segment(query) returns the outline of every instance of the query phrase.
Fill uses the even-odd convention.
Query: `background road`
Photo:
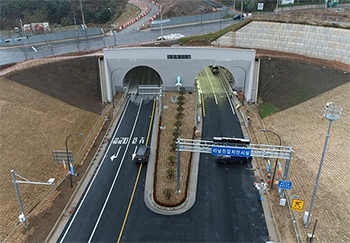
[[[28,46],[27,52],[24,45],[18,47],[4,48],[0,49],[0,65],[22,61],[26,60],[26,55],[24,54],[28,52],[27,59],[34,59],[48,56],[57,55],[74,52],[85,50],[94,50],[114,46],[114,38],[108,34],[104,37],[95,37],[87,38],[81,37],[78,42],[77,39],[74,39],[58,42],[37,44]],[[132,24],[117,34],[116,40],[117,46],[121,46],[134,44],[138,44],[147,42],[151,42],[162,34],[160,29],[155,30],[139,31]],[[218,22],[205,23],[201,24],[200,23],[189,26],[180,26],[169,28],[164,28],[163,35],[166,35],[174,33],[180,33],[186,36],[196,35],[214,32],[220,29],[220,23]],[[232,19],[225,21],[221,20],[221,29],[232,23]]]

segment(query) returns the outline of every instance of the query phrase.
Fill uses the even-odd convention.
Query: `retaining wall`
[[[296,24],[253,21],[235,32],[229,32],[212,43],[213,45],[224,46],[230,46],[271,50],[297,54],[322,59],[339,61],[346,64],[350,64],[350,29],[344,29]]]

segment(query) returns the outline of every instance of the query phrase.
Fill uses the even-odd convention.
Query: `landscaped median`
[[[185,201],[187,197],[187,191],[190,173],[192,153],[190,152],[181,152],[180,169],[180,186],[181,190],[179,194],[176,193],[177,187],[177,163],[176,142],[178,137],[189,139],[193,139],[194,137],[195,126],[194,122],[195,114],[195,93],[185,92],[166,92],[164,98],[164,123],[165,129],[161,129],[161,118],[158,128],[158,137],[152,139],[157,139],[157,149],[154,176],[153,193],[153,199],[158,205],[168,207],[174,207],[179,205]],[[177,96],[177,102],[172,98],[172,96]]]

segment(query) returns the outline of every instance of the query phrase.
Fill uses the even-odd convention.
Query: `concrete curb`
[[[96,170],[99,167],[100,163],[97,163],[91,162],[86,171],[87,171],[79,182],[76,188],[61,214],[46,239],[44,243],[53,242],[57,242],[58,239],[70,218],[71,214],[67,213],[69,208],[74,208],[78,203],[81,197],[85,193],[85,189],[88,185]],[[119,101],[115,109],[117,110],[116,115],[113,120],[108,130],[113,130],[116,126],[116,125],[125,106],[127,99],[123,99],[121,103]],[[98,154],[94,156],[93,161],[98,161],[100,162],[101,158],[104,154],[108,143],[104,144],[104,138],[101,143],[100,148],[102,148]],[[109,134],[110,136],[113,134]]]
[[[144,200],[145,203],[148,208],[155,213],[165,215],[176,215],[181,214],[187,211],[194,205],[196,198],[196,193],[198,177],[199,163],[199,153],[192,153],[192,159],[190,175],[187,194],[186,200],[181,204],[175,207],[166,207],[159,205],[154,201],[153,194],[154,177],[155,161],[155,153],[151,154],[147,168],[147,172],[145,185]],[[158,131],[159,117],[160,116],[156,115],[154,119],[152,137],[157,139],[158,135]],[[157,147],[157,140],[152,140],[151,146],[151,150],[155,151]],[[198,116],[201,116],[201,111],[199,108],[197,112]],[[159,106],[157,106],[155,114],[159,113]],[[201,122],[197,129],[202,130]]]

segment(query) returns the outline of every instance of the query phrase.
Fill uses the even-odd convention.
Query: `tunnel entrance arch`
[[[209,66],[215,65],[224,67],[231,73],[234,78],[236,88],[241,87],[247,101],[252,99],[253,84],[255,69],[255,50],[250,50],[226,48],[187,47],[134,47],[129,48],[105,49],[103,53],[104,57],[103,69],[105,81],[103,80],[102,88],[105,92],[105,100],[102,102],[111,101],[113,94],[117,91],[125,91],[127,82],[125,78],[129,71],[136,67],[142,66],[152,68],[158,75],[166,91],[174,91],[178,89],[177,83],[180,82],[181,86],[190,91],[194,90],[194,85],[196,77],[200,71]]]
[[[152,68],[148,66],[140,65],[142,66],[138,66],[134,67],[127,72],[122,81],[122,86],[125,91],[127,88],[129,93],[137,93],[138,89],[138,86],[143,85],[149,85],[153,86],[155,85],[159,86],[163,85],[163,82],[158,72]]]

